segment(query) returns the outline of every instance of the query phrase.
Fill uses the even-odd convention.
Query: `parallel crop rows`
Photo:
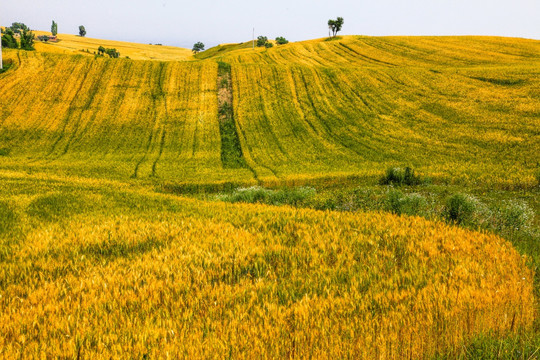
[[[358,40],[343,40],[343,45],[355,51],[349,53],[343,52],[338,41],[286,46],[254,55],[245,50],[231,54],[237,118],[252,167],[260,169],[261,177],[286,179],[293,177],[351,173],[370,176],[393,164],[412,165],[431,176],[468,183],[482,181],[507,187],[530,186],[534,183],[533,173],[540,143],[537,130],[540,125],[539,61],[532,54],[540,54],[534,41],[529,49],[517,39],[515,49],[501,40],[498,54],[493,53],[495,45],[488,41],[481,55],[477,55],[480,40],[469,44],[465,38],[459,49],[457,41],[441,40],[437,45],[444,50],[441,54],[423,49],[428,55],[418,60],[388,52],[394,47],[411,40],[374,40],[366,38]],[[309,62],[318,59],[317,50],[325,58],[317,64],[304,62],[301,54],[304,50],[311,55]],[[422,39],[411,42],[418,47],[435,45],[435,39]],[[476,67],[488,60],[489,56],[500,59],[498,66]],[[376,62],[364,63],[365,57],[354,54],[368,53]],[[391,54],[398,66],[389,66]],[[437,55],[439,61],[435,70],[429,63],[435,64]],[[468,46],[474,46],[469,53],[462,50]]]
[[[147,62],[120,60],[96,59],[37,53],[33,54],[22,53],[23,61],[13,76],[4,76],[0,84],[2,94],[0,138],[4,147],[9,149],[10,157],[2,161],[3,167],[14,168],[31,167],[44,170],[54,168],[61,172],[87,176],[121,178],[150,176],[188,180],[226,176],[221,170],[219,127],[217,121],[216,79],[217,67],[216,63]]]
[[[534,181],[533,173],[540,142],[537,130],[540,119],[539,43],[531,40],[491,38],[392,38],[346,37],[332,41],[311,41],[265,50],[243,49],[220,53],[220,59],[232,65],[232,81],[234,108],[243,155],[255,174],[246,169],[224,170],[220,160],[221,145],[217,109],[217,64],[214,58],[199,61],[166,63],[100,59],[43,53],[34,54],[9,52],[7,56],[21,61],[17,69],[2,75],[0,90],[3,96],[0,102],[0,140],[11,156],[1,160],[2,167],[30,166],[43,169],[57,168],[67,173],[89,176],[125,178],[130,176],[140,178],[155,177],[176,182],[255,181],[278,182],[322,176],[338,177],[345,175],[375,176],[391,165],[412,165],[433,178],[470,183],[480,181],[507,187],[529,187]]]

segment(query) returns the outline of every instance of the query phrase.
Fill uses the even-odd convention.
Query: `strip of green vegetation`
[[[248,167],[244,159],[240,142],[235,123],[232,100],[231,65],[223,62],[218,62],[218,111],[221,140],[221,159],[224,168],[234,169],[239,168],[246,168]]]
[[[524,79],[498,79],[494,78],[476,77],[471,77],[474,79],[486,82],[497,85],[506,86],[520,85],[520,84],[524,83]]]
[[[218,200],[230,202],[261,203],[275,205],[298,205],[314,197],[316,193],[316,189],[309,187],[286,188],[275,190],[267,189],[257,186],[246,188],[240,188],[228,194],[221,194],[216,197]]]

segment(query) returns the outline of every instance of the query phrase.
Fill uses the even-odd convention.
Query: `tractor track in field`
[[[51,147],[47,153],[46,152],[45,158],[47,158],[55,152],[58,145],[65,137],[67,128],[70,122],[70,120],[76,108],[74,105],[77,100],[78,100],[77,95],[75,95],[70,102],[68,107],[67,112],[62,121],[62,128],[59,135],[53,143]],[[84,86],[88,77],[88,71],[84,71],[84,74],[79,86],[75,94],[79,94]]]
[[[160,72],[158,83],[158,97],[162,100],[164,112],[164,119],[167,120],[169,116],[168,104],[166,95],[163,87],[164,77],[166,73],[165,71],[165,63],[161,63]],[[156,178],[157,174],[157,165],[164,151],[166,136],[167,133],[165,129],[165,125],[163,121],[160,121],[160,134],[161,132],[159,147],[159,151],[157,156],[152,165],[152,169],[151,176]]]
[[[140,159],[135,166],[134,171],[131,177],[136,179],[139,175],[139,171],[140,167],[148,158],[152,152],[153,144],[155,138],[160,138],[160,149],[157,157],[152,164],[152,176],[156,176],[157,164],[163,152],[166,134],[163,122],[160,119],[158,111],[158,100],[164,98],[163,83],[162,85],[164,73],[165,63],[160,63],[159,66],[160,66],[158,78],[158,85],[157,83],[158,90],[157,92],[153,91],[151,95],[154,113],[154,126],[150,133],[148,138],[144,155]]]
[[[96,111],[90,113],[91,116],[88,123],[84,126],[82,126],[82,119],[84,115],[92,109],[92,105],[97,94],[99,90],[102,86],[101,76],[97,81],[94,81],[91,89],[89,98],[84,105],[81,110],[79,114],[78,119],[72,132],[62,152],[58,157],[60,157],[68,153],[69,150],[74,141],[78,138],[82,138],[88,129],[90,124],[95,118],[97,114]],[[106,66],[100,71],[104,72],[110,67],[110,62],[107,62]]]
[[[335,133],[327,123],[323,120],[324,118],[319,112],[316,106],[310,91],[309,90],[308,82],[306,78],[304,73],[301,73],[301,78],[303,85],[305,89],[310,108],[313,110],[314,116],[318,119],[320,124],[322,125],[327,136],[328,136],[332,139],[336,139],[336,143],[342,146],[346,149],[353,152],[358,155],[362,157],[363,153],[344,141],[341,137],[335,134]]]

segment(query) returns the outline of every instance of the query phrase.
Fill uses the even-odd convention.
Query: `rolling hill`
[[[502,199],[492,217],[505,213],[513,221],[504,234],[465,229],[436,217],[403,216],[364,208],[354,212],[347,204],[337,211],[257,204],[229,204],[213,194],[197,194],[201,188],[213,191],[255,185],[271,187],[367,185],[360,193],[377,202],[373,187],[389,198],[400,191],[377,183],[389,166],[411,166],[430,182],[412,187],[408,201],[423,197],[416,192],[435,192],[447,198],[456,188],[494,194],[495,199],[537,198],[537,171],[540,149],[540,41],[490,37],[375,37],[351,36],[307,41],[264,49],[250,49],[247,43],[221,45],[194,56],[184,49],[113,42],[62,35],[58,44],[37,44],[37,51],[3,50],[9,68],[0,75],[0,324],[0,357],[146,358],[177,357],[209,358],[457,358],[467,356],[533,358],[540,343],[538,333],[539,258],[534,230],[525,233],[515,225],[525,211]],[[100,45],[117,48],[125,58],[111,59],[91,54]]]
[[[286,45],[271,49],[210,51],[215,57],[185,62],[150,62],[62,55],[48,52],[25,53],[7,52],[6,57],[15,61],[16,69],[1,75],[0,90],[2,94],[0,139],[9,155],[3,159],[2,167],[13,169],[29,168],[94,177],[126,178],[132,176],[179,182],[210,182],[232,180],[248,183],[285,183],[318,177],[379,176],[389,165],[412,165],[423,173],[441,181],[480,182],[506,187],[531,187],[539,147],[538,122],[540,107],[538,86],[540,42],[531,40],[475,37],[455,38],[382,38],[347,37],[332,41],[317,40]],[[222,167],[217,95],[217,61],[230,63],[235,124],[246,168],[230,169]]]
[[[134,43],[110,40],[97,39],[68,34],[58,34],[59,42],[36,42],[36,50],[40,52],[67,54],[81,54],[89,56],[94,56],[100,46],[107,48],[114,48],[118,50],[122,57],[128,57],[135,60],[149,60],[172,61],[187,60],[191,58],[192,54],[191,50],[170,46],[166,46]],[[35,31],[36,35],[50,35],[50,32],[40,31]]]

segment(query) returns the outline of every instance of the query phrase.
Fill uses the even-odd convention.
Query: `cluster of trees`
[[[1,31],[2,35],[1,40],[2,47],[9,48],[19,48],[25,50],[34,50],[33,44],[34,46],[35,35],[25,24],[16,22],[11,25],[13,26],[7,27]],[[16,41],[18,37],[19,41]]]
[[[275,45],[267,40],[269,39],[265,36],[259,36],[257,39],[257,44],[256,42],[257,47],[261,47],[270,48],[274,46]],[[277,44],[280,45],[287,44],[289,41],[285,38],[280,36],[275,39]]]
[[[268,38],[265,36],[258,36],[257,41],[256,43],[257,47],[264,47],[268,48],[273,47],[273,44],[269,42],[268,43]]]
[[[106,54],[111,58],[119,58],[121,53],[114,48],[108,49],[110,48],[105,48],[102,46],[101,45],[98,49],[98,55],[103,56]]]
[[[276,39],[275,39],[277,44],[279,45],[283,45],[289,43],[289,42],[286,38],[282,37],[276,37]]]

